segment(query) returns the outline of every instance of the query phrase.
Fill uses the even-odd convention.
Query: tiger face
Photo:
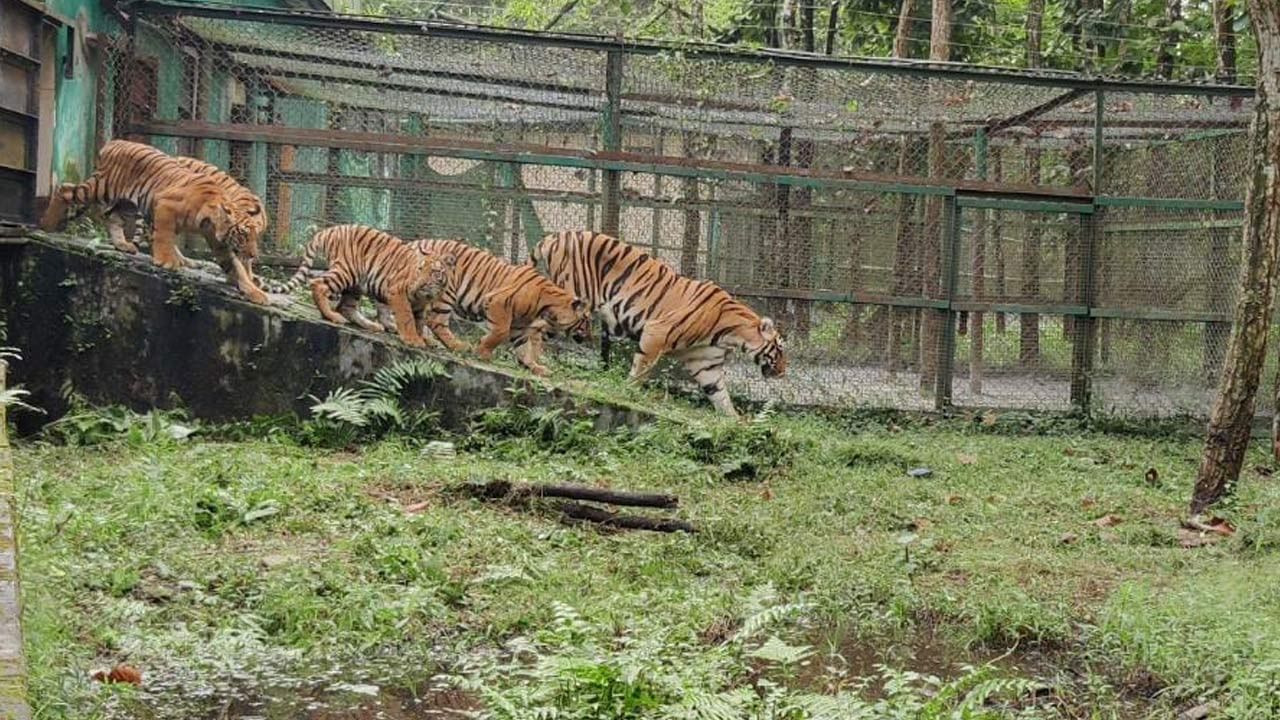
[[[448,287],[450,274],[456,263],[456,256],[452,254],[431,253],[419,255],[416,280],[412,294],[415,301],[423,301],[440,296]]]
[[[785,374],[787,364],[782,337],[771,318],[765,317],[760,320],[756,329],[759,335],[760,341],[759,346],[748,348],[750,354],[761,370],[763,378],[777,378]]]
[[[232,222],[227,238],[228,242],[235,254],[251,264],[258,256],[260,240],[266,229],[267,216],[261,204],[256,197],[249,196],[226,206]]]
[[[547,323],[551,332],[566,334],[576,342],[583,343],[590,339],[591,320],[589,310],[585,301],[560,288],[553,286],[544,291],[545,295],[550,295],[552,302],[540,312],[539,317]]]

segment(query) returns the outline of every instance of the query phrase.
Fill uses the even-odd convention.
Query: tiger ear
[[[574,312],[582,312],[585,308],[585,302],[581,299],[576,296],[572,299],[571,307]]]
[[[206,233],[212,233],[214,240],[220,241],[225,239],[231,229],[231,217],[230,212],[225,204],[214,205],[209,215],[200,221],[201,229]]]
[[[760,320],[758,328],[762,335],[767,336],[775,335],[777,331],[773,318],[765,317]]]
[[[452,254],[445,254],[441,257],[441,261],[446,267],[451,268],[455,267],[456,263],[456,255]]]

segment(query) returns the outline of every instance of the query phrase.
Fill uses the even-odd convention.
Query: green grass
[[[25,627],[38,718],[217,717],[230,697],[241,715],[307,718],[294,701],[300,696],[338,706],[368,702],[360,686],[444,704],[427,679],[457,689],[449,701],[509,718],[1172,717],[1180,707],[1213,698],[1223,718],[1274,718],[1280,673],[1279,487],[1249,470],[1238,496],[1222,511],[1240,531],[1206,547],[1182,548],[1178,535],[1199,448],[1195,439],[1087,434],[1063,424],[1007,434],[973,421],[901,422],[779,415],[742,426],[681,409],[688,421],[600,436],[583,423],[555,412],[493,411],[457,438],[458,457],[440,460],[420,450],[438,431],[335,449],[291,425],[167,432],[164,420],[115,414],[112,422],[69,435],[98,445],[27,444],[18,450]],[[563,524],[549,511],[481,502],[456,491],[464,482],[493,479],[598,483],[679,494],[681,516],[699,525],[698,535],[608,532]],[[145,674],[142,689],[93,684],[88,671],[119,662],[134,664]],[[1124,521],[1106,529],[1092,522],[1108,513]],[[934,470],[926,479],[907,476],[916,465]],[[1158,468],[1158,486],[1143,480],[1148,467]]]

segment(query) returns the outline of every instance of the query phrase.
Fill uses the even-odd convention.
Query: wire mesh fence
[[[734,391],[759,400],[843,406],[1093,409],[1132,415],[1205,414],[1229,330],[1253,96],[1244,88],[1094,81],[1078,76],[740,51],[703,45],[644,45],[604,39],[409,22],[142,2],[109,51],[99,118],[102,137],[129,136],[224,167],[265,200],[271,216],[266,251],[280,258],[293,255],[317,228],[344,221],[371,224],[405,237],[460,238],[519,263],[548,231],[591,229],[616,234],[691,276],[712,279],[782,324],[791,358],[787,377],[766,382],[746,363],[731,367]]]

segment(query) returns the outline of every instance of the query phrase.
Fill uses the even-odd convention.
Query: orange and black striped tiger
[[[426,347],[426,342],[419,332],[415,316],[415,307],[424,310],[447,288],[449,273],[456,260],[453,255],[442,253],[422,253],[391,234],[365,226],[350,224],[334,226],[320,231],[307,243],[298,271],[285,284],[268,287],[272,292],[289,293],[301,285],[307,277],[316,255],[321,252],[328,260],[328,270],[309,280],[314,302],[325,319],[340,324],[351,322],[365,329],[382,332],[383,326],[364,318],[358,311],[359,300],[365,294],[390,307],[393,322],[402,340],[411,346]],[[338,313],[331,306],[331,299],[338,299]]]
[[[587,301],[592,310],[600,314],[609,336],[638,339],[640,347],[632,362],[631,380],[641,382],[665,353],[680,361],[718,410],[729,415],[737,415],[726,388],[723,365],[728,351],[741,348],[756,362],[765,378],[783,376],[787,363],[781,336],[771,318],[763,318],[714,283],[686,278],[668,264],[611,236],[587,231],[548,234],[528,259],[531,265],[542,263],[553,281]]]
[[[254,282],[249,268],[257,254],[257,237],[251,233],[255,223],[242,203],[229,195],[216,179],[194,173],[172,157],[148,145],[121,140],[112,140],[105,144],[98,155],[95,171],[81,184],[63,184],[52,193],[40,226],[47,231],[55,229],[64,219],[69,208],[75,207],[78,214],[92,204],[104,208],[111,242],[124,253],[138,253],[137,247],[124,236],[123,220],[127,213],[139,212],[151,222],[153,229],[151,254],[155,263],[168,269],[177,269],[188,263],[175,246],[176,235],[187,232],[204,236],[223,270],[246,296],[255,303],[266,304],[268,297]]]
[[[183,156],[173,156],[174,160],[181,166],[200,176],[211,178],[225,191],[233,214],[238,213],[244,216],[247,234],[246,245],[252,249],[245,254],[249,262],[256,258],[260,240],[265,233],[268,223],[268,217],[261,199],[237,181],[233,177],[216,166],[195,158]],[[133,234],[133,242],[137,245],[143,245],[143,218],[135,218],[136,230]]]
[[[460,351],[466,347],[450,330],[450,320],[455,314],[467,320],[488,323],[489,331],[476,348],[479,357],[488,360],[497,346],[509,339],[521,364],[537,375],[547,375],[547,369],[538,362],[546,334],[566,333],[580,342],[590,338],[590,315],[585,303],[527,266],[510,264],[488,252],[455,240],[420,240],[409,244],[421,253],[443,253],[456,256],[457,261],[451,272],[449,285],[430,307],[423,324],[451,350]],[[379,305],[379,317],[386,317],[386,307]]]

